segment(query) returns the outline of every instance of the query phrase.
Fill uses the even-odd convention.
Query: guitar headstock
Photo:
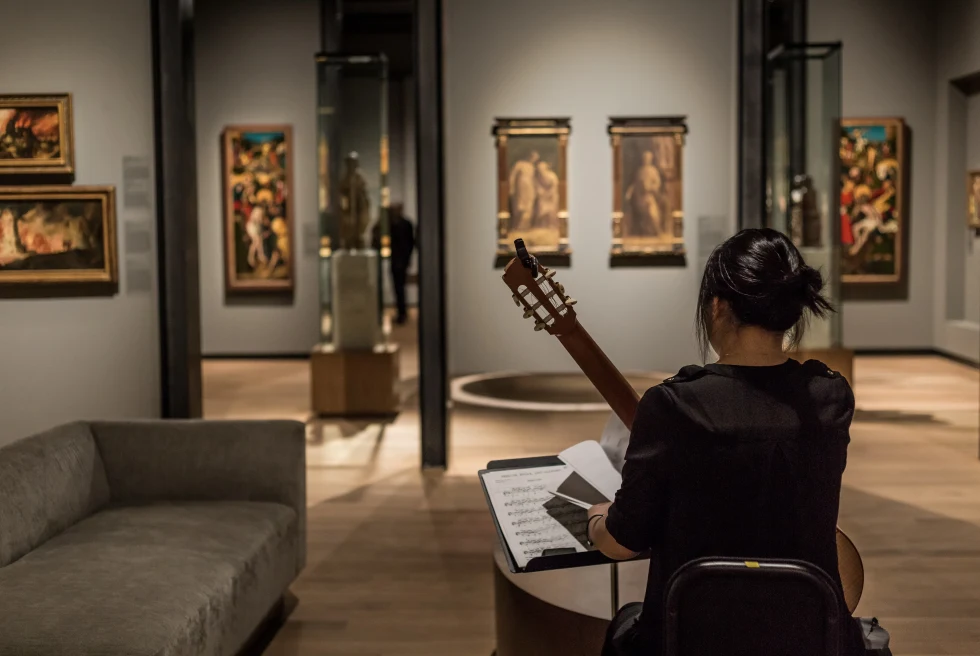
[[[518,255],[506,265],[502,278],[511,290],[516,305],[524,308],[524,318],[534,317],[536,330],[545,330],[553,335],[559,336],[567,334],[574,328],[576,321],[576,314],[572,307],[577,302],[566,295],[563,285],[554,279],[555,271],[540,265],[535,257],[528,253],[522,239],[516,239],[515,244]]]

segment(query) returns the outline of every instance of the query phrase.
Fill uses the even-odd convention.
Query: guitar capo
[[[538,275],[538,264],[537,260],[533,255],[529,254],[525,246],[523,239],[518,238],[514,241],[517,257],[525,268],[530,269],[532,278],[536,278]]]

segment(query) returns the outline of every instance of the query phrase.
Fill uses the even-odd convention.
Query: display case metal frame
[[[377,203],[377,272],[378,288],[379,344],[386,344],[391,328],[384,311],[384,296],[385,274],[391,251],[388,217],[390,198],[388,179],[390,158],[388,130],[388,59],[382,54],[319,53],[315,57],[318,79],[317,142],[320,284],[320,331],[322,343],[330,343],[333,336],[333,302],[331,272],[331,260],[336,251],[345,246],[341,242],[341,191],[339,183],[344,160],[348,153],[342,138],[345,116],[340,87],[341,79],[358,77],[374,79],[378,82],[378,190],[373,195]],[[375,245],[369,243],[367,247],[373,249]]]
[[[841,294],[841,258],[839,204],[841,187],[838,148],[841,131],[841,44],[837,42],[787,44],[776,48],[767,55],[764,149],[765,171],[765,200],[764,225],[782,232],[793,238],[808,264],[820,269],[826,283],[824,293],[838,311],[823,319],[811,322],[811,327],[795,357],[820,359],[853,381],[853,354],[843,347],[842,320],[840,312]],[[819,222],[804,238],[801,232],[793,229],[794,214],[803,214],[805,199],[812,203],[809,220]]]

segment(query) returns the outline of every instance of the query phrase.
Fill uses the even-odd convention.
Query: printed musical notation
[[[579,552],[587,550],[585,536],[587,521],[586,511],[557,497],[548,491],[556,489],[557,485],[571,473],[571,468],[565,465],[547,467],[483,472],[482,476],[497,520],[518,566],[524,568],[531,559],[541,556],[544,551],[552,549],[572,549]]]

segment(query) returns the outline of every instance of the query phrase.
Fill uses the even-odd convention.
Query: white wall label
[[[319,253],[319,233],[317,224],[311,223],[305,223],[301,225],[302,250],[305,257],[310,258],[317,258]]]
[[[151,171],[150,158],[138,156],[123,156],[123,207],[128,208],[150,208],[153,189],[151,177]]]

